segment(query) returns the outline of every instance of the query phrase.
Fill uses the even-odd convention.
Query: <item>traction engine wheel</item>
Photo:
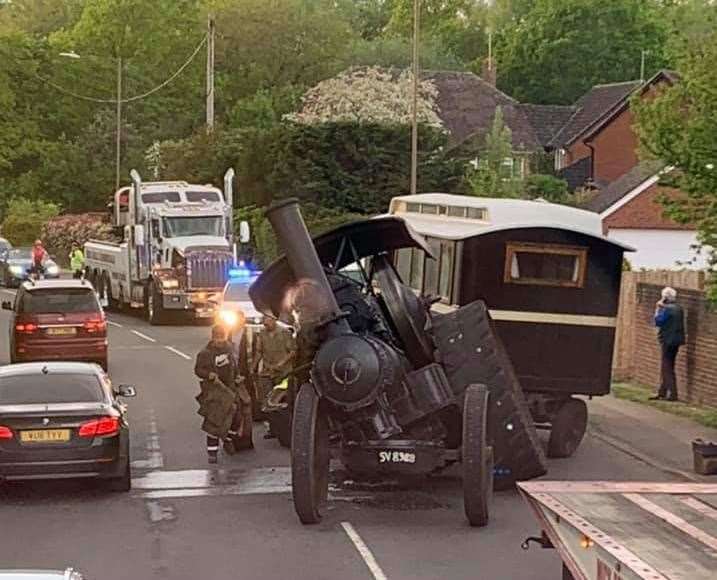
[[[489,518],[489,508],[492,496],[493,486],[493,447],[488,445],[487,437],[488,405],[488,391],[486,385],[468,385],[465,394],[463,417],[462,454],[464,505],[465,514],[471,526],[481,527],[487,525]]]
[[[569,398],[560,408],[554,417],[548,443],[547,457],[556,458],[563,458],[570,457],[576,450],[580,444],[586,431],[588,414],[586,402],[581,399]]]
[[[295,510],[302,524],[316,524],[322,519],[321,511],[328,497],[329,463],[330,457],[328,420],[325,412],[320,408],[318,395],[310,384],[303,384],[295,401],[292,430],[291,445],[292,495]]]

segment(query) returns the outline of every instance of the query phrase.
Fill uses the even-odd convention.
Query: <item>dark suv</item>
[[[53,361],[82,361],[99,363],[106,371],[108,362],[107,322],[103,310],[91,285],[86,280],[42,280],[33,282],[28,280],[19,287],[14,303],[2,302],[3,309],[14,311],[10,326],[10,362]]]

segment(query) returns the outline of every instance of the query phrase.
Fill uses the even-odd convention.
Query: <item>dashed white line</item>
[[[119,328],[123,328],[123,325],[113,321],[109,320],[107,322],[108,325]]]
[[[377,562],[373,554],[352,525],[348,522],[341,522],[342,527],[354,545],[370,571],[375,580],[387,580],[387,577]]]
[[[187,360],[191,360],[192,357],[186,354],[171,346],[165,346],[165,350],[166,349],[183,358]]]
[[[145,340],[154,343],[158,342],[153,338],[148,336],[136,330],[131,330],[132,333],[141,338]]]
[[[15,291],[5,289],[1,291],[4,293],[13,296],[15,296]]]

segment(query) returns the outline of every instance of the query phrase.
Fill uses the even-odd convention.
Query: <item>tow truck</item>
[[[154,325],[168,322],[173,315],[188,313],[199,319],[212,319],[222,291],[236,262],[232,213],[233,203],[232,185],[234,173],[231,168],[224,176],[224,192],[211,185],[193,185],[183,181],[143,182],[136,170],[131,171],[132,185],[115,191],[113,207],[113,225],[122,238],[121,242],[92,240],[85,244],[86,272],[101,298],[112,309],[143,308],[149,322]],[[248,242],[248,224],[241,223],[240,236],[242,242]]]
[[[525,550],[534,542],[544,548],[556,548],[563,562],[562,580],[714,580],[717,573],[717,483],[681,483],[532,481],[518,483],[518,487],[540,523],[542,530],[541,536],[528,538],[522,546]]]

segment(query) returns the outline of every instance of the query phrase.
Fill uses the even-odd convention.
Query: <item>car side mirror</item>
[[[13,310],[12,303],[9,301],[2,301],[2,309],[5,310]]]
[[[128,385],[118,385],[118,387],[116,390],[116,395],[125,398],[131,398],[136,396],[136,390],[134,386]]]

